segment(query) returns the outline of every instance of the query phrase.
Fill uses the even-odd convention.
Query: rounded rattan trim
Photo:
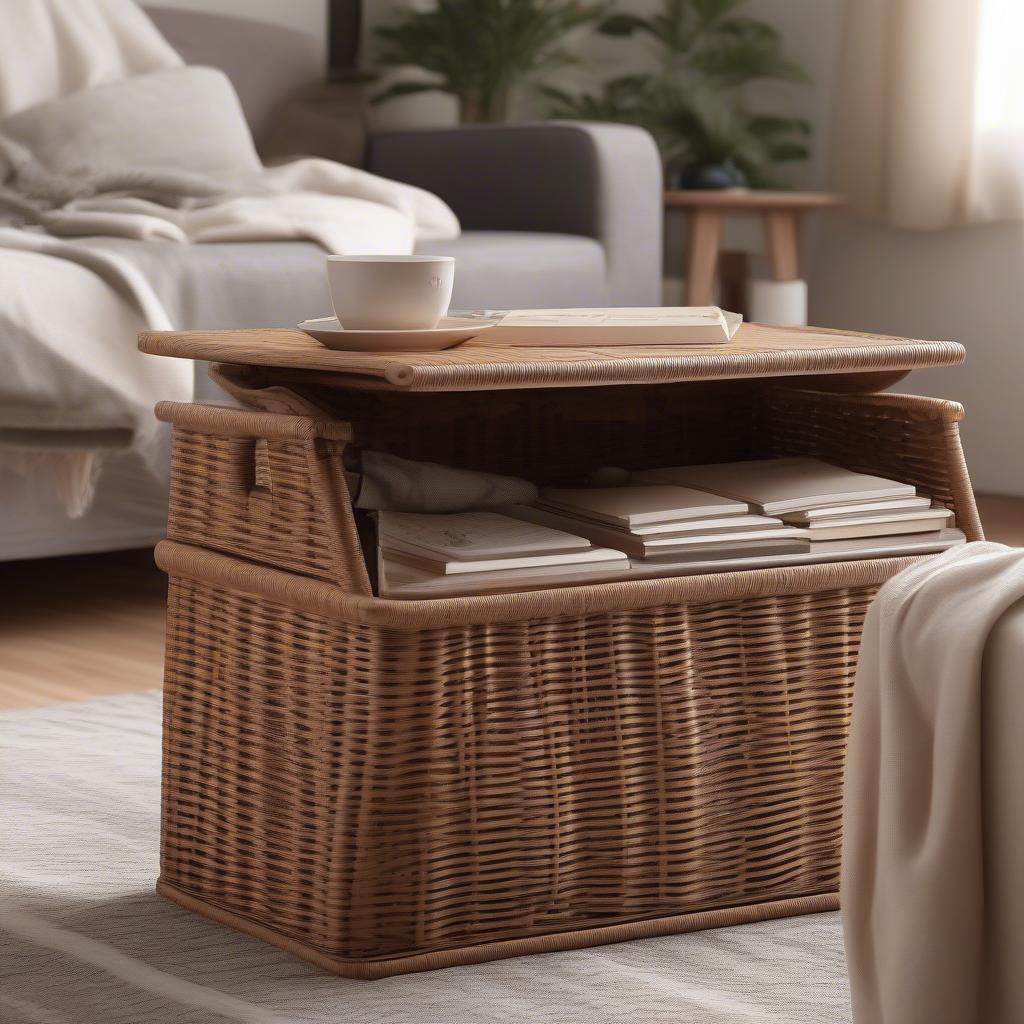
[[[330,351],[298,330],[145,332],[139,336],[139,349],[151,354],[235,364],[325,371],[350,388],[445,391],[516,388],[581,387],[605,384],[635,384],[906,369],[960,364],[966,356],[963,346],[955,342],[919,340],[823,329],[783,327],[746,323],[728,345],[616,346],[564,348],[522,348],[470,342],[447,351],[432,353],[365,353]]]
[[[332,585],[171,541],[158,543],[155,556],[158,566],[174,577],[196,580],[285,604],[304,611],[358,624],[414,629],[535,619],[575,617],[598,612],[632,610],[664,605],[739,600],[759,596],[800,594],[879,585],[915,561],[915,557],[867,560],[596,584],[519,593],[410,601],[351,595]]]
[[[156,886],[157,893],[185,909],[274,945],[339,976],[365,980],[375,980],[402,974],[476,964],[525,955],[572,950],[627,941],[726,927],[805,914],[835,911],[839,908],[839,893],[825,893],[736,907],[729,907],[504,941],[432,952],[372,960],[347,960],[335,957],[311,945],[289,938],[260,923],[217,906],[162,880]]]

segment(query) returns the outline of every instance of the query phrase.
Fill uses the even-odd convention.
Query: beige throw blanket
[[[288,239],[310,239],[331,253],[411,253],[415,239],[454,237],[460,231],[457,219],[444,201],[423,190],[323,159],[303,159],[265,169],[257,153],[236,94],[228,78],[216,69],[190,66],[163,69],[54,98],[0,120],[0,223],[6,218],[64,237],[106,235],[194,242]]]
[[[94,447],[88,437],[126,435],[157,475],[164,475],[165,448],[151,410],[157,397],[188,401],[192,394],[192,364],[140,355],[134,344],[139,330],[178,328],[143,275],[103,245],[104,238],[129,238],[160,246],[218,242],[310,240],[329,253],[409,253],[416,239],[454,237],[460,232],[457,218],[442,200],[423,190],[326,160],[304,159],[266,169],[260,161],[231,83],[216,69],[185,66],[133,0],[0,0],[0,468],[28,475],[51,471],[72,516],[87,509],[105,448]],[[244,283],[223,297],[219,326],[248,326]]]
[[[978,542],[917,563],[883,587],[868,613],[857,676],[846,773],[842,889],[843,920],[855,1017],[858,1024],[1008,1024],[1024,1020],[1024,698],[1024,632],[1017,602],[1024,600],[1024,551]]]

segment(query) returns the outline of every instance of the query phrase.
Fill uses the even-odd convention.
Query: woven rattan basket
[[[341,974],[369,977],[835,907],[840,843],[840,795],[851,686],[864,613],[878,586],[909,562],[891,559],[619,583],[500,596],[397,602],[372,597],[340,465],[349,440],[409,456],[553,479],[570,479],[606,462],[632,466],[808,454],[912,482],[952,508],[969,538],[981,535],[956,429],[961,407],[932,399],[807,391],[748,380],[617,388],[473,394],[312,393],[321,417],[174,405],[159,408],[176,425],[169,533],[157,556],[170,578],[166,684],[161,892],[187,907],[273,942]]]

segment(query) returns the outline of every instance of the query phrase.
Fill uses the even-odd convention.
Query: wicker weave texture
[[[158,407],[158,413],[177,417],[173,437],[167,535],[341,585],[352,592],[369,593],[369,583],[356,536],[343,468],[346,438],[326,435],[307,419],[305,436],[276,435],[270,428],[276,419],[294,418],[165,403]]]
[[[143,332],[138,339],[141,351],[157,355],[246,365],[321,372],[352,388],[459,392],[513,388],[583,387],[605,384],[629,384],[813,374],[865,373],[959,364],[965,359],[964,347],[954,342],[918,340],[809,327],[784,327],[744,322],[728,345],[681,345],[524,348],[497,345],[485,335],[448,350],[435,352],[357,352],[330,350],[298,330],[270,330]]]
[[[429,601],[385,601],[370,596],[340,465],[348,439],[398,454],[549,479],[571,479],[609,461],[633,466],[809,454],[912,482],[952,508],[971,540],[982,536],[958,435],[959,405],[907,396],[825,393],[739,381],[490,396],[365,394],[317,389],[318,418],[166,404],[159,412],[176,424],[169,536],[157,557],[171,577],[166,672],[161,892],[190,908],[279,944],[339,973],[367,977],[833,906],[838,882],[842,767],[854,669],[865,611],[878,586],[910,561],[888,559]]]
[[[286,940],[349,964],[356,975],[375,962],[655,918],[834,892],[838,881],[841,778],[853,672],[863,616],[877,584],[816,591],[816,568],[804,570],[809,591],[571,616],[413,630],[358,624],[183,576],[172,578],[166,676],[162,881],[210,907],[259,924]]]
[[[590,471],[608,463],[637,468],[810,454],[851,468],[887,474],[917,486],[957,511],[959,526],[977,540],[980,529],[960,446],[957,424],[963,410],[953,403],[913,396],[836,394],[766,386],[758,382],[707,383],[456,395],[405,395],[315,391],[314,400],[352,425],[340,431],[336,422],[164,403],[160,415],[175,422],[168,533],[171,539],[228,553],[338,584],[353,593],[370,594],[344,481],[342,458],[349,433],[363,446],[412,458],[524,476],[543,484],[582,482]],[[300,437],[274,428],[278,420],[306,425]]]

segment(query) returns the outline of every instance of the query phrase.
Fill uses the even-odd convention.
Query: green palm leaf
[[[504,116],[510,92],[517,86],[574,61],[576,56],[561,43],[569,32],[596,21],[605,10],[598,2],[581,0],[438,0],[435,10],[403,12],[395,22],[376,30],[376,61],[383,66],[417,66],[437,75],[437,88],[456,95],[462,103],[464,120],[497,120]],[[404,94],[391,88],[374,97],[378,101]]]
[[[682,170],[723,166],[734,168],[751,185],[776,185],[772,166],[808,157],[811,126],[806,120],[748,109],[748,85],[766,80],[806,83],[806,73],[787,56],[781,34],[770,24],[738,13],[748,0],[661,0],[661,6],[648,17],[618,11],[600,22],[600,31],[609,36],[643,35],[655,47],[658,70],[647,76],[631,76],[605,83],[599,91],[575,96],[564,91],[545,93],[556,116],[598,116],[611,120],[624,120],[643,125],[655,135],[666,163]]]

